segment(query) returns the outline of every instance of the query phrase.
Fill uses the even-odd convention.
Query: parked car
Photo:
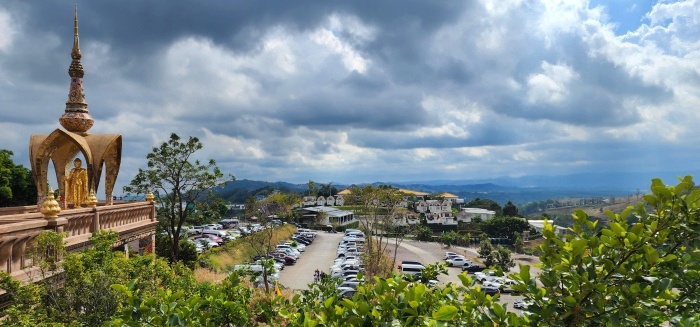
[[[331,277],[340,277],[355,276],[361,271],[357,270],[338,270],[340,271],[335,271],[331,273]]]
[[[473,273],[480,272],[488,268],[485,266],[481,266],[477,264],[471,264],[469,265],[465,265],[462,267],[462,271],[465,271],[469,273]]]
[[[191,235],[196,235],[201,234],[201,232],[206,228],[203,226],[193,226],[188,228],[188,234]]]
[[[402,265],[400,269],[402,274],[407,275],[409,275],[415,277],[419,277],[422,273],[422,272],[425,268],[426,267],[421,264],[417,264],[419,265],[413,264],[402,264]]]
[[[207,230],[203,230],[201,234],[204,235],[212,235],[221,238],[225,243],[234,239],[232,236],[225,232],[221,230],[215,230],[205,229]]]
[[[416,261],[404,260],[398,265],[398,269],[400,270],[404,264],[416,265],[425,266],[420,262]]]
[[[226,242],[223,239],[217,236],[210,234],[202,234],[202,235],[195,237],[195,239],[199,239],[206,238],[217,243],[218,245],[222,245]]]
[[[481,291],[489,295],[493,296],[497,294],[500,294],[500,289],[496,287],[487,287],[483,286],[485,287],[481,287]]]
[[[286,266],[287,265],[293,265],[296,263],[297,259],[293,256],[287,254],[281,251],[275,251],[277,252],[272,252],[271,255],[278,259],[283,260]]]
[[[235,218],[231,219],[224,219],[219,222],[219,224],[223,226],[225,228],[229,228],[233,226],[235,226],[239,224],[239,220]]]
[[[358,281],[345,281],[338,286],[338,289],[344,288],[348,288],[357,289],[357,286],[361,283]]]
[[[517,309],[527,309],[527,308],[530,304],[530,303],[522,299],[518,299],[520,300],[516,300],[513,304],[513,307]]]
[[[201,244],[205,249],[208,248],[218,247],[219,245],[218,243],[206,237],[201,237],[203,238],[194,239],[195,243]]]
[[[465,265],[471,265],[472,263],[471,261],[463,257],[454,257],[456,258],[448,259],[447,261],[447,265],[451,267],[462,267]]]
[[[481,272],[478,272],[474,274],[475,277],[477,281],[483,283],[483,282],[492,280],[492,279],[497,277],[495,272],[493,271],[485,271]]]
[[[338,294],[339,298],[352,298],[357,291],[355,289],[351,288],[344,288],[342,289],[338,289],[339,293]]]
[[[445,254],[445,260],[449,259],[450,257],[459,256],[457,253],[449,251],[446,251]]]
[[[301,236],[296,236],[292,237],[292,240],[296,241],[299,243],[303,244],[307,246],[311,244],[312,243],[311,240],[308,239]]]
[[[208,224],[204,225],[205,229],[214,230],[219,230],[223,229],[223,226],[219,224]]]
[[[495,277],[490,280],[484,281],[483,284],[484,286],[497,287],[502,289],[503,288],[507,286],[511,286],[516,284],[516,281],[511,279],[499,277]]]

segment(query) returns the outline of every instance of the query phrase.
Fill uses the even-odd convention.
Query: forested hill
[[[391,185],[395,187],[430,193],[438,193],[449,192],[463,198],[468,202],[474,198],[491,199],[502,205],[509,201],[519,205],[551,199],[557,199],[575,197],[608,197],[612,195],[619,196],[631,194],[631,191],[623,191],[613,188],[608,189],[600,188],[593,189],[566,187],[527,187],[505,186],[489,183],[462,185],[446,184],[412,184],[385,182],[376,182],[371,185]],[[296,184],[284,182],[275,182],[257,181],[244,179],[230,182],[217,190],[218,196],[232,203],[244,203],[249,196],[267,196],[276,190],[285,193],[292,192],[304,194],[308,191],[308,184]],[[343,190],[347,185],[334,185],[339,190]]]
[[[251,196],[263,195],[267,195],[271,193],[275,190],[286,193],[289,192],[302,193],[308,190],[308,184],[295,184],[284,182],[274,182],[258,181],[243,179],[229,182],[223,187],[217,189],[218,196],[233,203],[244,203],[247,198]]]

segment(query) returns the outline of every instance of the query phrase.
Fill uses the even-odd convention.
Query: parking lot
[[[313,243],[306,248],[304,253],[294,265],[286,266],[280,274],[280,284],[292,289],[307,289],[309,284],[313,282],[314,278],[314,272],[316,269],[326,272],[336,258],[336,250],[338,243],[342,238],[344,234],[338,233],[332,234],[319,231]]]
[[[309,284],[313,282],[315,269],[327,272],[336,257],[336,247],[344,235],[319,232],[313,244],[306,248],[305,252],[295,265],[286,267],[280,275],[280,283],[288,288],[297,289],[307,289]],[[404,240],[399,246],[397,253],[397,263],[406,260],[419,261],[425,264],[430,264],[438,262],[444,262],[445,251],[450,251],[461,254],[475,262],[479,261],[476,248],[454,247],[447,249],[443,248],[439,243]],[[458,274],[462,273],[461,268],[453,267],[447,267],[449,275],[439,275],[439,284],[444,285],[450,282],[461,285]],[[514,255],[516,264],[527,264],[534,265],[538,258],[525,255]],[[508,308],[512,310],[512,302],[523,297],[506,294],[501,294],[499,302],[508,304]],[[519,266],[515,266],[509,273],[515,273],[519,272]],[[532,266],[531,272],[536,275],[539,271]],[[393,244],[389,248],[393,254]]]

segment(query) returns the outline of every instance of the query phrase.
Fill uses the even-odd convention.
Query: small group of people
[[[320,281],[324,280],[327,276],[328,275],[324,272],[320,272],[317,268],[314,273],[314,283],[320,282]]]

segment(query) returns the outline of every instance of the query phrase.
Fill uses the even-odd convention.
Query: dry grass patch
[[[227,274],[222,272],[217,272],[209,269],[203,268],[196,268],[194,271],[194,277],[198,283],[205,282],[217,283],[227,277]]]
[[[235,265],[245,263],[256,254],[254,249],[250,245],[245,237],[229,243],[222,247],[210,250],[200,256],[200,260],[208,266],[207,270],[212,270],[224,274],[231,270]],[[275,229],[271,243],[276,244],[285,239],[289,239],[297,229],[291,225],[284,225]]]

